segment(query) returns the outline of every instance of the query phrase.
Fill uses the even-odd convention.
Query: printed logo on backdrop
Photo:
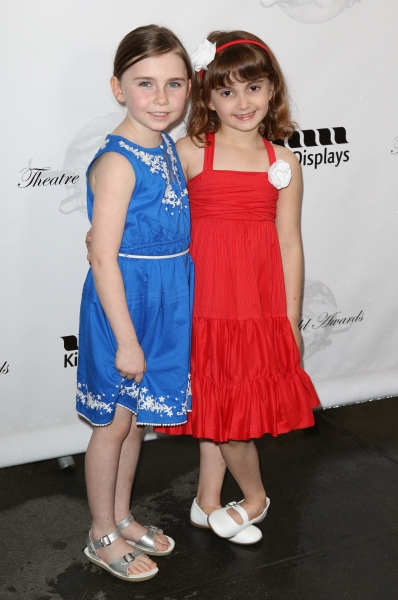
[[[71,141],[66,151],[63,166],[64,170],[78,177],[77,185],[72,188],[66,188],[67,195],[60,203],[59,209],[62,214],[68,215],[78,211],[84,216],[87,217],[86,198],[86,171],[88,166],[98,150],[103,144],[105,137],[115,129],[120,123],[125,114],[119,112],[104,115],[91,121],[80,130]]]
[[[340,15],[346,9],[351,7],[362,0],[260,0],[260,4],[265,8],[271,8],[277,6],[286,14],[293,19],[300,22],[308,24],[320,24],[328,21]]]
[[[9,363],[6,361],[5,361],[0,368],[0,375],[4,375],[9,373]]]
[[[20,172],[20,181],[17,186],[21,188],[33,188],[61,186],[72,187],[79,181],[79,175],[66,171],[52,171],[50,167],[33,166],[32,163],[33,159],[29,159],[28,166],[23,168]]]
[[[303,293],[303,305],[299,325],[303,341],[304,352],[303,357],[306,361],[315,354],[332,345],[333,337],[338,334],[345,334],[349,332],[355,335],[355,328],[364,320],[364,311],[360,309],[355,311],[351,314],[346,314],[338,310],[336,299],[333,293],[327,285],[319,281],[311,279],[305,279]]]
[[[77,337],[73,335],[67,336],[61,336],[61,340],[62,338],[65,352],[63,359],[63,364],[64,368],[73,367],[77,367],[78,355],[78,342]]]
[[[338,167],[349,161],[349,150],[344,147],[348,144],[346,129],[343,127],[333,127],[329,128],[299,130],[295,131],[291,137],[285,140],[276,140],[274,143],[285,146],[293,151],[302,166],[317,169],[320,165]]]
[[[393,145],[393,149],[391,151],[392,154],[398,154],[398,135],[394,140]]]

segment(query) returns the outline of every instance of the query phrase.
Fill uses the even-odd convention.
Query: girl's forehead
[[[181,56],[175,52],[167,52],[167,53],[156,56],[145,58],[134,64],[127,69],[127,71],[135,76],[147,76],[150,74],[163,74],[173,72],[175,75],[183,73],[185,77],[187,74],[186,66]]]

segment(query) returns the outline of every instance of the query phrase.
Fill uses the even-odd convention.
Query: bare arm
[[[200,148],[195,145],[189,137],[180,138],[176,143],[176,147],[186,180],[188,181],[203,171],[204,153],[204,148]]]
[[[300,225],[302,192],[302,178],[300,165],[294,154],[283,148],[278,148],[277,157],[289,162],[292,170],[292,180],[288,187],[280,190],[277,207],[276,226],[280,244],[285,286],[286,293],[287,315],[292,327],[293,332],[298,348],[301,344],[301,335],[298,327],[303,271],[303,255]]]
[[[94,193],[94,203],[91,236],[91,264],[95,285],[101,304],[108,319],[117,342],[117,349],[115,361],[116,369],[126,378],[141,381],[145,368],[145,360],[143,352],[138,342],[135,329],[128,310],[122,276],[117,262],[128,206],[135,183],[134,171],[124,157],[115,153],[106,153],[97,160],[90,174],[90,184]]]

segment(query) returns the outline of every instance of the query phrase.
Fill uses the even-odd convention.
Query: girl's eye
[[[255,92],[259,90],[260,88],[260,86],[258,85],[253,85],[248,89],[252,92]]]
[[[180,86],[182,85],[178,82],[170,82],[169,85],[169,87],[174,88],[182,87]]]
[[[151,82],[147,81],[143,81],[138,84],[142,87],[149,87],[151,86]]]
[[[227,98],[231,96],[232,94],[233,93],[229,90],[226,90],[221,92],[221,96]]]

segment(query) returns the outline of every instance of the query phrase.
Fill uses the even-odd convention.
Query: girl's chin
[[[246,131],[250,131],[255,130],[257,131],[261,124],[261,121],[257,120],[259,119],[254,119],[246,120],[236,120],[233,125],[232,128],[237,130]]]

